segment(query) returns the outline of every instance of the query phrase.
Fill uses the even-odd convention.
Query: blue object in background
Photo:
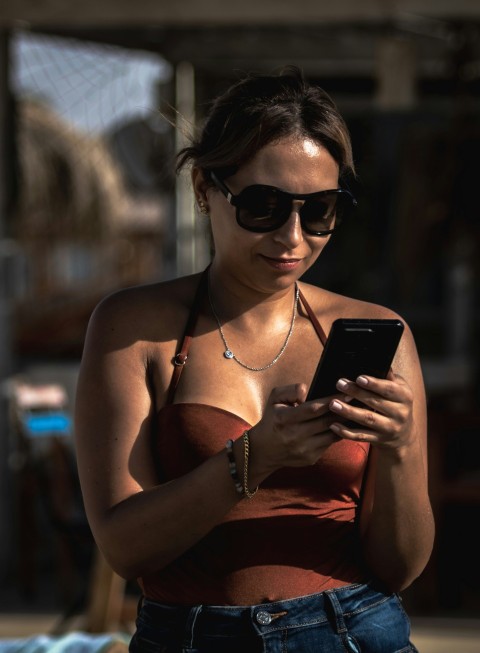
[[[27,435],[33,437],[56,434],[59,435],[70,435],[72,426],[72,420],[70,416],[64,412],[50,412],[23,415],[22,422]]]

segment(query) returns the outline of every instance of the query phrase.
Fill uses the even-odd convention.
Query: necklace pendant
[[[229,348],[224,334],[220,320],[215,310],[210,293],[210,289],[209,278],[207,278],[208,285],[207,286],[208,299],[212,313],[217,323],[218,329],[225,349],[222,355],[228,360],[234,360],[243,367],[251,371],[259,372],[268,369],[276,363],[283,354],[288,344],[293,331],[297,314],[297,309],[300,293],[299,286],[295,283],[294,303],[290,327],[284,342],[280,350],[271,362],[261,367],[256,367],[250,366],[238,359]]]

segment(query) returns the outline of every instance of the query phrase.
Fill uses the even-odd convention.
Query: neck
[[[283,325],[291,320],[293,300],[296,288],[295,283],[276,291],[271,292],[256,288],[239,278],[234,278],[211,269],[209,271],[209,287],[210,297],[222,322],[235,322],[238,326],[243,325],[247,327],[257,328],[259,322]]]
[[[213,300],[211,288],[209,282],[208,287],[208,297],[212,313],[217,324],[224,348],[224,357],[229,360],[234,360],[236,363],[252,372],[261,372],[268,369],[277,363],[285,351],[292,335],[296,319],[299,294],[299,290],[296,284],[294,294],[293,305],[287,334],[280,348],[275,355],[269,362],[256,366],[238,357],[235,352],[236,346],[232,348],[231,344],[232,340],[229,343],[223,327],[227,322],[220,318]],[[264,319],[260,328],[246,340],[251,343],[252,339],[263,333],[267,330],[270,341],[275,335],[269,327],[266,329]],[[228,326],[232,328],[232,337],[241,335],[241,329],[230,321]]]

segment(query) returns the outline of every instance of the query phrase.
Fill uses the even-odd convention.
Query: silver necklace
[[[273,360],[265,366],[259,367],[250,366],[239,359],[233,352],[227,343],[220,320],[216,312],[211,296],[210,287],[210,283],[208,280],[208,297],[211,309],[218,326],[221,338],[225,347],[224,356],[225,358],[234,360],[243,367],[251,371],[262,371],[268,369],[276,363],[285,351],[293,331],[297,313],[297,308],[299,296],[299,289],[297,284],[295,284],[295,296],[291,324],[287,336],[281,348]]]

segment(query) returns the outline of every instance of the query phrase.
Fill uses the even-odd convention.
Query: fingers
[[[407,403],[411,400],[412,396],[411,388],[400,375],[394,375],[394,379],[380,379],[362,375],[357,378],[355,382],[344,379],[340,379],[337,383],[337,389],[350,397],[359,401],[367,406],[380,411],[386,407],[399,403]]]
[[[270,395],[262,419],[254,428],[253,435],[258,450],[265,455],[264,464],[270,467],[277,468],[287,465],[291,466],[310,465],[317,461],[327,447],[338,439],[329,428],[331,423],[338,418],[329,409],[329,402],[332,397],[306,402],[308,387],[304,384],[293,385],[274,388]],[[346,401],[347,397],[338,392],[338,396]]]
[[[305,421],[329,414],[329,403],[332,398],[337,397],[347,402],[351,399],[344,394],[340,393],[321,399],[306,402],[307,393],[308,389],[306,384],[295,384],[297,385],[283,386],[274,388],[270,395],[268,403],[273,409],[281,423]],[[295,412],[292,412],[292,408],[295,408]]]
[[[306,402],[308,387],[304,384],[296,384],[294,385],[277,387],[272,390],[262,419],[258,425],[267,440],[271,439],[289,449],[297,447],[299,443],[310,438],[317,439],[311,444],[315,447],[326,446],[337,439],[330,429],[330,424],[337,419],[330,410],[329,405],[331,399],[336,397],[346,402],[351,399],[342,393],[318,400]]]
[[[413,400],[413,395],[410,387],[403,378],[390,372],[386,380],[367,376],[359,376],[355,382],[344,379],[340,379],[336,387],[355,401],[351,404],[338,398],[333,398],[329,405],[330,411],[342,419],[336,421],[331,427],[332,431],[342,437],[372,442],[385,443],[400,445],[408,434],[408,428],[412,418]],[[354,424],[347,424],[348,420]]]
[[[276,387],[272,389],[269,400],[269,403],[276,404],[283,404],[291,406],[295,406],[305,401],[307,394],[307,385],[303,383]]]
[[[297,407],[278,405],[266,413],[262,419],[252,430],[256,449],[263,458],[263,465],[271,471],[287,466],[307,466],[315,463],[329,445],[338,438],[333,433],[328,426],[336,417],[325,408],[327,414],[320,416],[315,419],[308,419],[301,415],[301,410],[306,404]]]

